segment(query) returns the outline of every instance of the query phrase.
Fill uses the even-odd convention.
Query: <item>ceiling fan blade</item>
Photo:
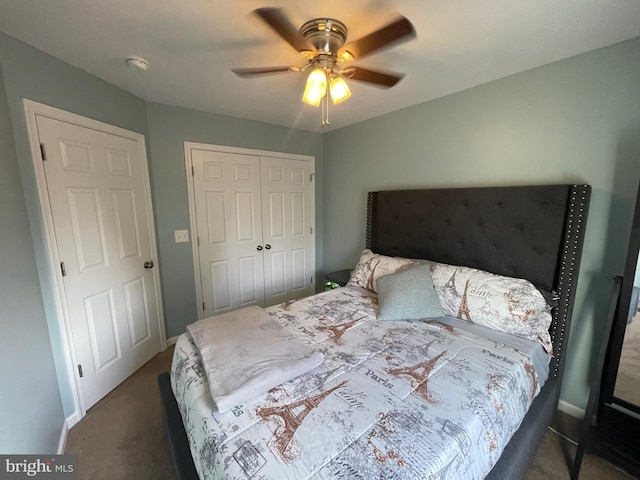
[[[405,76],[401,74],[391,74],[353,66],[355,67],[349,67],[342,72],[344,76],[350,79],[373,84],[387,88],[394,86]]]
[[[415,31],[413,26],[407,18],[402,16],[391,23],[343,47],[340,52],[348,51],[354,59],[359,59],[374,52],[401,40],[405,41],[415,37]]]
[[[298,52],[304,51],[309,49],[305,43],[304,39],[299,33],[297,28],[292,24],[284,13],[282,9],[266,7],[254,10],[254,13],[268,25],[282,38],[294,48]]]
[[[290,67],[286,66],[282,66],[280,67],[269,67],[247,68],[238,68],[232,69],[233,73],[240,77],[250,77],[269,74],[283,73],[291,71]]]

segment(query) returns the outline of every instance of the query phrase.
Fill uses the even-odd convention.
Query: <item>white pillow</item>
[[[540,342],[547,352],[552,354],[553,348],[548,330],[552,320],[550,309],[541,293],[527,280],[507,277],[467,267],[438,264],[431,266],[434,286],[446,314],[494,329]]]
[[[369,249],[365,249],[362,253],[360,259],[355,268],[347,285],[357,286],[377,293],[376,284],[377,279],[382,276],[390,274],[407,267],[417,264],[415,260],[398,257],[392,257],[381,255],[374,253]]]

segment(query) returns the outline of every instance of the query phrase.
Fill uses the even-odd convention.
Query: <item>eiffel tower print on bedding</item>
[[[270,391],[260,397],[221,414],[213,411],[198,353],[187,333],[176,343],[172,373],[173,387],[191,444],[192,454],[200,479],[216,479],[397,478],[482,479],[493,466],[548,376],[548,357],[539,343],[497,332],[451,317],[413,322],[376,322],[376,296],[372,292],[348,287],[340,288],[291,303],[265,309],[271,317],[293,335],[302,336],[326,357],[321,366]]]

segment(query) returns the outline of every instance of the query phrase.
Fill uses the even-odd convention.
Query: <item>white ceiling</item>
[[[148,101],[184,107],[314,131],[326,131],[351,124],[640,35],[640,0],[413,0],[320,0],[315,2],[287,0],[260,1],[249,0],[0,0],[0,30]],[[264,6],[283,7],[296,27],[313,18],[326,16],[339,19],[348,26],[350,41],[362,37],[402,14],[414,24],[418,37],[367,57],[355,65],[407,74],[399,84],[387,90],[350,80],[352,97],[342,104],[330,107],[330,126],[321,130],[319,109],[300,102],[306,74],[290,73],[247,79],[235,77],[231,68],[306,64],[304,59],[249,12]],[[125,56],[138,55],[151,61],[147,72],[135,71],[125,66]]]

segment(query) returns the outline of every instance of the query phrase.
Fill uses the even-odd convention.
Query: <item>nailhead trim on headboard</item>
[[[367,211],[366,234],[366,248],[371,248],[369,249],[375,250],[375,246],[373,244],[373,233],[376,229],[377,226],[375,224],[376,220],[374,216],[374,207],[376,192],[368,192],[367,199]]]
[[[565,363],[566,339],[569,331],[575,298],[575,292],[584,239],[586,214],[589,206],[591,187],[587,185],[574,185],[571,189],[571,197],[567,217],[561,265],[558,281],[558,291],[560,298],[558,306],[554,311],[554,319],[550,333],[554,344],[554,358],[551,365],[551,375],[559,379]]]

